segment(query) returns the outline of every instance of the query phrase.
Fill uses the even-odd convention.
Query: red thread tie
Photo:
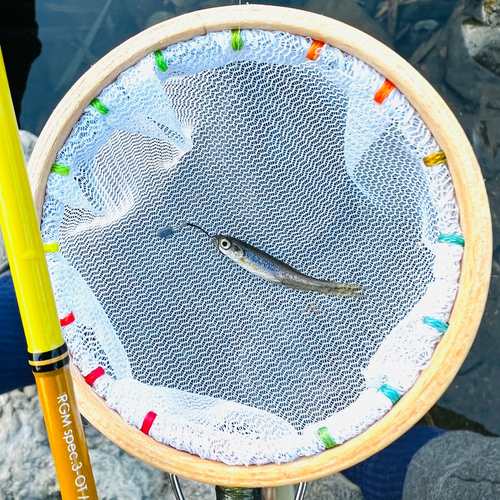
[[[144,434],[148,434],[157,416],[157,414],[151,411],[147,413],[145,417],[142,425],[141,430]]]
[[[374,99],[378,104],[382,104],[395,87],[395,85],[391,82],[389,80],[385,80],[385,81],[380,88],[376,93],[374,97]]]
[[[67,316],[61,319],[60,318],[60,323],[61,327],[67,326],[68,325],[75,321],[75,318],[73,312],[70,312]]]
[[[307,54],[306,57],[307,58],[311,60],[317,60],[320,54],[321,50],[324,45],[324,42],[318,41],[315,40],[311,45]]]
[[[99,366],[99,367],[94,370],[88,374],[85,378],[85,381],[87,384],[92,386],[98,378],[105,374],[105,372],[103,368]]]

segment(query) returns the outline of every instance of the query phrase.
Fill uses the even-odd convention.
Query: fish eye
[[[230,248],[231,246],[231,244],[229,240],[225,238],[224,238],[220,240],[220,245],[222,249],[226,250]]]

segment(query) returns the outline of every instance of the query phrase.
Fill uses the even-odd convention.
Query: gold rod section
[[[21,147],[17,125],[2,54],[0,49],[0,220],[15,289],[28,346],[28,350],[38,389],[63,500],[98,500],[80,416],[76,401],[64,342],[52,290]]]
[[[63,368],[41,373],[34,373],[47,428],[50,445],[55,465],[62,498],[64,500],[94,500],[98,499],[91,465],[84,434],[83,426],[78,407],[74,398],[73,387],[69,364],[66,364]]]

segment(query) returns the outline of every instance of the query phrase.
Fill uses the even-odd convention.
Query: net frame
[[[151,52],[208,32],[235,28],[283,31],[319,40],[361,59],[394,83],[416,109],[446,154],[460,210],[461,223],[467,243],[462,262],[461,284],[447,334],[437,348],[429,368],[423,372],[416,384],[386,416],[362,434],[352,439],[340,447],[286,464],[255,467],[228,466],[204,460],[160,445],[136,429],[125,427],[120,417],[107,407],[85,383],[78,370],[72,369],[83,414],[107,436],[128,451],[155,466],[176,474],[215,484],[246,486],[266,486],[295,483],[321,477],[357,463],[393,441],[419,419],[444,391],[458,370],[470,347],[479,323],[487,293],[491,255],[491,234],[488,206],[479,168],[465,136],[453,115],[429,84],[400,58],[386,47],[354,29],[322,16],[283,8],[260,6],[244,6],[212,9],[182,16],[147,30],[116,49],[93,67],[72,89],[55,111],[41,136],[30,163],[30,170],[37,211],[40,217],[46,181],[56,154],[87,104],[121,72]]]

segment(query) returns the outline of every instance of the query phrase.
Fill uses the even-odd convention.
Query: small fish
[[[185,224],[198,229],[208,235],[220,252],[251,273],[271,283],[298,290],[313,291],[329,295],[336,295],[358,297],[364,297],[363,293],[364,288],[360,286],[331,281],[321,280],[307,276],[299,272],[292,267],[269,255],[255,247],[240,240],[226,235],[211,236],[203,229],[190,223]]]

